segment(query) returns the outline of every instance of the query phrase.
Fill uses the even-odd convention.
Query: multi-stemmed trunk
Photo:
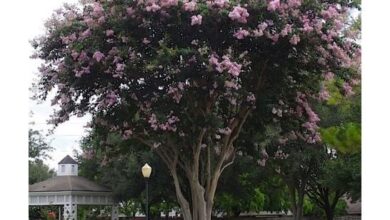
[[[193,131],[196,137],[196,142],[191,139],[183,142],[189,144],[185,147],[176,145],[177,143],[166,135],[163,146],[156,148],[149,142],[141,136],[135,136],[138,140],[152,148],[160,157],[166,165],[172,176],[178,203],[180,205],[182,217],[186,220],[211,220],[215,194],[218,182],[223,170],[233,163],[235,156],[235,149],[232,143],[237,139],[248,116],[253,108],[252,106],[242,105],[233,118],[229,120],[228,125],[230,132],[226,134],[217,142],[213,142],[211,136],[215,135],[215,130],[208,130],[208,128],[198,128]],[[200,110],[206,115],[212,114],[217,99],[220,94],[214,93],[204,104],[204,108]],[[263,86],[265,81],[264,73],[267,65],[267,60],[260,67],[257,83],[254,86],[253,91],[256,95]],[[184,185],[189,191],[189,196],[183,190]],[[205,149],[202,144],[207,141],[208,145]],[[184,183],[188,183],[188,186]]]

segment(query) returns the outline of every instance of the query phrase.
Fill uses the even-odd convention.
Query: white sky
[[[77,0],[33,0],[34,4],[40,7],[34,7],[34,16],[30,16],[28,19],[28,39],[25,39],[26,41],[25,53],[23,57],[25,65],[21,66],[22,72],[28,75],[29,81],[29,86],[34,78],[36,78],[37,69],[41,61],[39,60],[33,60],[29,58],[33,50],[27,41],[44,33],[44,23],[51,15],[54,10],[61,7],[65,3],[77,3]],[[89,121],[90,117],[78,118],[73,116],[69,121],[62,124],[57,127],[53,135],[47,136],[46,139],[52,141],[50,143],[54,150],[48,154],[53,158],[45,161],[50,167],[56,169],[59,161],[68,154],[73,157],[73,150],[79,150],[79,141],[85,133],[85,129],[82,127]],[[33,113],[33,117],[28,119],[36,124],[32,126],[32,128],[40,130],[46,135],[51,127],[46,122],[53,111],[53,108],[50,104],[50,99],[40,105],[35,101],[29,100],[29,108]]]

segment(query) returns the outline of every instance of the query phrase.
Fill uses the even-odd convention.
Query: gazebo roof
[[[72,158],[68,155],[62,159],[58,164],[77,164],[77,162]]]
[[[29,186],[29,192],[48,192],[71,191],[75,191],[96,192],[111,192],[111,190],[103,186],[101,186],[83,177],[79,176],[57,176],[47,180],[33,184]]]

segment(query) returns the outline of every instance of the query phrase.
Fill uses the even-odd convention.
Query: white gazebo
[[[58,205],[63,206],[63,220],[77,220],[77,205],[97,205],[112,206],[111,220],[118,220],[118,210],[113,200],[112,191],[104,186],[101,186],[85,178],[78,175],[78,163],[68,155],[58,163],[58,167],[57,176],[44,181],[33,184],[29,186],[29,206],[39,206]],[[60,220],[61,218],[61,214],[59,214]]]

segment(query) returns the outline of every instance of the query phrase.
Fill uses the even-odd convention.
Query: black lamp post
[[[152,168],[146,163],[142,168],[142,175],[144,176],[146,184],[146,220],[149,220],[149,207],[148,202],[149,204],[148,191],[148,180],[151,174],[152,170]]]

